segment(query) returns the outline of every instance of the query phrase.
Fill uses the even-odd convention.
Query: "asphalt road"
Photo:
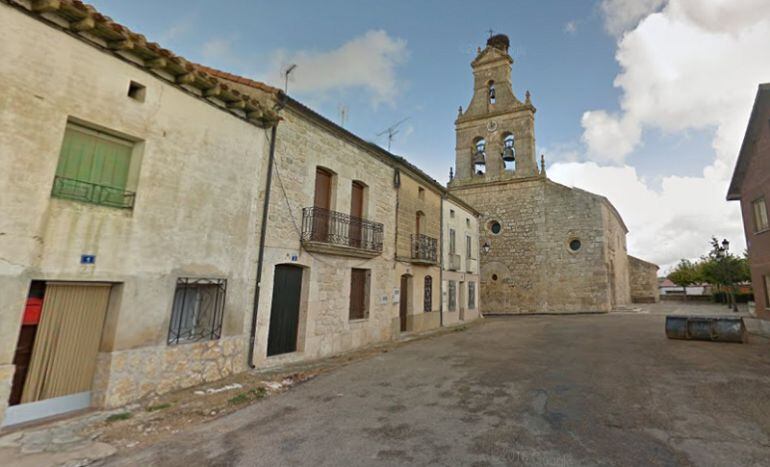
[[[268,398],[238,412],[174,436],[163,443],[110,458],[109,465],[217,466],[242,465],[669,465],[768,465],[770,454],[770,343],[757,337],[749,345],[666,340],[662,314],[632,314],[492,318],[468,330],[422,340],[324,374],[281,395]]]

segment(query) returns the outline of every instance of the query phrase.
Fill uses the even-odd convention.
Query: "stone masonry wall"
[[[628,256],[629,268],[630,289],[631,299],[633,303],[655,303],[660,300],[660,296],[657,277],[659,267],[656,265],[632,256]]]
[[[398,312],[392,305],[393,265],[395,250],[395,221],[396,191],[393,185],[394,168],[339,134],[320,125],[294,109],[286,108],[281,112],[283,119],[278,128],[270,207],[268,218],[265,258],[260,291],[257,338],[255,348],[255,361],[258,366],[274,366],[293,361],[322,357],[390,339],[393,335],[392,323]],[[364,215],[366,219],[384,224],[383,252],[372,259],[307,252],[301,245],[302,209],[313,205],[316,167],[323,167],[333,172],[332,210],[344,213],[350,213],[352,181],[361,181],[365,186]],[[272,298],[274,269],[277,264],[293,264],[303,267],[303,283],[297,352],[270,357],[266,356]],[[351,267],[370,270],[369,317],[362,320],[349,320]]]
[[[567,311],[610,311],[609,271],[605,262],[605,236],[600,196],[566,187],[540,177],[498,184],[479,184],[453,189],[453,193],[481,212],[479,243],[490,242],[490,253],[481,257],[481,298],[485,313],[513,313]],[[503,229],[497,235],[491,232],[491,221],[499,221]],[[581,241],[581,248],[574,253],[569,247],[570,240]]]

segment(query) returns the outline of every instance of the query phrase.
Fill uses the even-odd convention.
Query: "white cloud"
[[[665,0],[602,0],[599,6],[601,11],[604,16],[606,30],[613,35],[618,36],[627,30],[634,28],[640,20],[657,10],[662,6]]]
[[[706,253],[710,236],[729,238],[734,246],[736,252],[741,252],[745,246],[738,203],[726,203],[724,185],[720,179],[711,176],[693,177],[664,176],[659,190],[652,189],[646,180],[640,178],[635,169],[629,166],[615,167],[600,166],[593,162],[585,163],[555,163],[548,168],[549,178],[569,186],[576,186],[606,196],[620,212],[630,231],[628,238],[629,253],[660,265],[662,274],[682,258],[696,258]]]
[[[583,137],[591,163],[556,163],[549,168],[549,176],[568,185],[574,185],[608,196],[622,214],[631,231],[629,238],[630,252],[668,267],[682,257],[695,258],[705,253],[710,235],[729,238],[739,252],[745,246],[738,204],[725,202],[726,192],[758,84],[770,80],[770,61],[766,50],[770,40],[770,3],[765,0],[684,0],[650,1],[604,0],[601,5],[608,30],[617,34],[625,32],[619,40],[616,55],[621,71],[614,84],[622,90],[619,112],[602,109],[586,112],[582,117]],[[693,129],[712,132],[713,160],[702,168],[702,176],[684,177],[665,175],[667,161],[676,158],[677,154],[659,154],[660,189],[653,189],[650,182],[639,177],[634,168],[625,165],[625,158],[642,144],[647,144],[646,153],[655,153],[645,140],[645,129],[657,129],[668,135]],[[597,162],[615,165],[602,167]]]
[[[283,86],[282,69],[289,64],[297,64],[296,70],[292,73],[290,81],[290,93],[312,94],[316,95],[347,88],[361,88],[368,92],[374,105],[385,103],[393,104],[399,92],[399,83],[396,73],[398,66],[404,63],[409,56],[405,40],[391,37],[384,30],[371,30],[349,41],[335,49],[326,51],[277,51],[271,61],[272,65],[263,80]]]
[[[208,60],[213,60],[220,59],[224,57],[228,57],[232,55],[232,44],[231,40],[223,38],[213,38],[204,43],[201,50],[201,53],[204,58]]]

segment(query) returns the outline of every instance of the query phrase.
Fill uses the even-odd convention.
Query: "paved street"
[[[662,305],[645,314],[631,314],[494,318],[465,331],[421,340],[325,374],[294,389],[187,432],[180,433],[164,443],[111,458],[109,465],[147,465],[182,466],[205,465],[500,465],[516,463],[523,465],[766,465],[770,455],[770,343],[757,337],[748,345],[666,340]]]

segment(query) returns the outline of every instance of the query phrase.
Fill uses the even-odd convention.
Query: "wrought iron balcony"
[[[448,269],[452,271],[456,271],[460,270],[461,264],[461,262],[460,255],[455,253],[449,253],[448,256]]]
[[[302,232],[302,240],[306,249],[325,253],[353,256],[372,257],[382,253],[384,224],[367,220],[346,214],[317,207],[308,207],[303,209]]]
[[[96,184],[90,182],[56,176],[54,180],[52,191],[52,196],[60,198],[70,199],[95,204],[120,208],[132,208],[134,204],[135,196],[134,192],[125,191],[124,189]]]
[[[411,246],[412,260],[429,263],[437,264],[437,239],[421,234],[413,234],[411,237]]]

